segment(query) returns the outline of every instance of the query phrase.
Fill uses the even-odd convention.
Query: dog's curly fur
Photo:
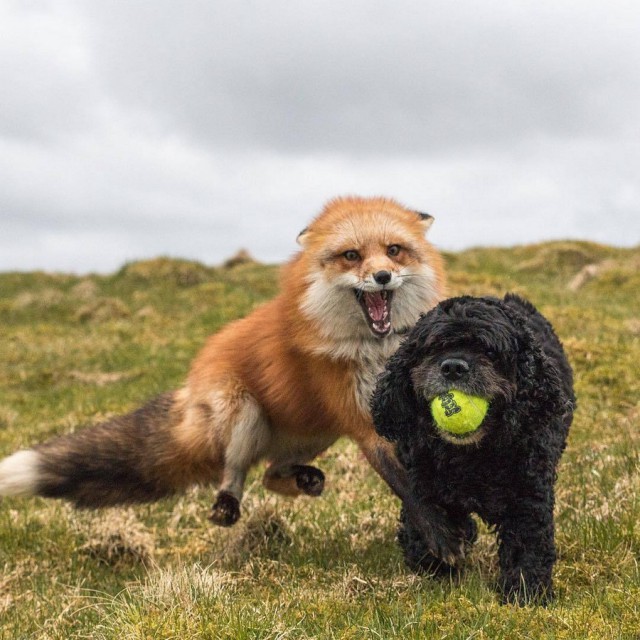
[[[572,371],[561,344],[548,321],[530,303],[511,293],[503,299],[463,297],[448,299],[422,317],[385,368],[373,397],[372,410],[377,432],[397,443],[399,457],[409,472],[412,489],[431,528],[431,536],[420,534],[403,512],[398,537],[409,566],[418,572],[437,573],[452,571],[476,536],[476,524],[469,514],[476,513],[497,532],[499,544],[500,587],[504,602],[544,601],[552,596],[552,570],[556,558],[553,515],[556,469],[564,448],[575,405]],[[490,399],[489,410],[480,428],[468,438],[459,438],[438,429],[429,411],[432,398],[453,388]],[[441,364],[448,359],[467,363],[454,371]]]

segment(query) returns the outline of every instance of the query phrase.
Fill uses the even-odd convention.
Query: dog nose
[[[448,358],[442,362],[440,366],[443,376],[448,380],[453,381],[457,381],[464,377],[469,371],[469,365],[465,360],[458,358]]]
[[[390,272],[383,270],[376,272],[373,276],[374,280],[379,284],[384,285],[388,284],[391,280],[392,276]]]

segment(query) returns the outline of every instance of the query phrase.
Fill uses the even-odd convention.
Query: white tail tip
[[[37,489],[39,460],[39,456],[37,452],[31,449],[19,451],[11,455],[0,462],[0,495],[10,496],[21,495],[32,495],[36,493]]]

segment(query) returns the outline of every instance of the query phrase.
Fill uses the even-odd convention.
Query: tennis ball
[[[456,435],[463,435],[475,431],[481,424],[487,412],[489,403],[485,398],[469,395],[456,390],[452,390],[434,398],[431,403],[431,412],[436,423],[439,428]]]

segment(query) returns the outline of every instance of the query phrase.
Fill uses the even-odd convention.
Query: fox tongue
[[[374,323],[378,323],[383,321],[385,313],[387,309],[386,301],[380,292],[366,292],[364,295],[367,309],[370,316]]]

